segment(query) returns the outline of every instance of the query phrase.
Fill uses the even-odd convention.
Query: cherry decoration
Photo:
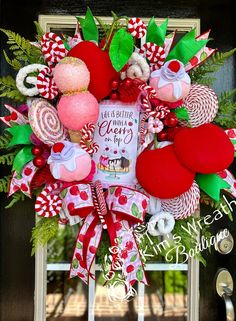
[[[34,146],[31,151],[34,156],[38,156],[42,155],[43,151],[43,148],[39,146]]]
[[[36,167],[41,168],[45,166],[46,162],[45,158],[42,156],[36,156],[33,161],[33,163]]]

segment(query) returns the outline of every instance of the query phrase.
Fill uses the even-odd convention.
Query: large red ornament
[[[222,129],[217,126],[213,124],[204,124],[200,126],[193,128],[185,128],[180,131],[175,135],[174,140],[174,149],[177,156],[179,160],[183,165],[192,170],[199,173],[206,174],[214,173],[222,170],[227,168],[232,162],[234,158],[234,148],[230,140]]]
[[[174,152],[173,144],[163,148],[152,150],[146,151],[140,154],[137,159],[136,168],[136,176],[140,185],[151,195],[163,199],[176,197],[187,191],[191,186],[195,177],[195,173],[188,169],[183,166],[178,160]]]
[[[108,51],[102,51],[95,43],[88,41],[84,41],[79,43],[69,51],[68,56],[76,57],[84,61],[88,68],[90,73],[90,82],[88,90],[99,100],[100,100],[108,96],[111,90],[112,81],[117,75],[117,73],[113,67],[110,60]]]

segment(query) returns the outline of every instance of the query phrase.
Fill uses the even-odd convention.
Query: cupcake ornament
[[[99,106],[95,97],[87,90],[90,82],[90,73],[85,63],[80,59],[72,57],[67,57],[60,60],[60,62],[55,66],[53,74],[54,76],[54,80],[58,88],[63,94],[57,106],[58,111],[58,115],[63,125],[71,131],[80,131],[83,127],[85,125],[89,123],[96,123],[99,113]]]
[[[83,150],[77,143],[73,143],[68,141],[62,141],[53,145],[52,150],[51,148],[51,153],[47,161],[50,167],[50,170],[54,178],[65,182],[80,181],[88,177],[93,169],[92,160],[88,153]]]
[[[190,90],[191,84],[191,80],[189,76],[186,72],[183,64],[178,60],[170,60],[163,65],[160,69],[156,70],[151,73],[150,86],[156,90],[157,96],[160,100],[167,102],[174,103],[180,102],[181,105],[183,99],[187,96]]]

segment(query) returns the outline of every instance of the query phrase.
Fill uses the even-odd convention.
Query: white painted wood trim
[[[187,321],[199,321],[199,261],[196,259],[191,259],[189,264],[188,277],[188,290],[187,317]]]
[[[138,320],[136,321],[144,321],[144,303],[145,289],[145,285],[143,283],[139,282],[138,285]]]
[[[35,254],[35,282],[34,303],[34,321],[45,321],[46,319],[46,305],[47,283],[47,271],[46,267],[47,255],[47,247],[38,246],[38,247]]]
[[[44,31],[45,32],[51,31],[49,30],[53,28],[59,29],[62,28],[75,28],[76,23],[77,21],[75,17],[70,15],[39,15],[39,19],[38,20],[40,25]],[[193,28],[197,29],[196,30],[197,35],[201,34],[200,33],[200,19],[180,19],[170,18],[168,22],[168,30],[173,30],[178,29],[178,31],[186,32],[191,30]],[[106,24],[111,24],[112,22],[112,17],[105,17],[103,16],[98,18],[102,19]],[[163,22],[164,22],[165,18],[156,18],[155,21],[159,24]],[[146,17],[142,18],[141,19],[146,23],[148,22],[150,18],[144,18]]]

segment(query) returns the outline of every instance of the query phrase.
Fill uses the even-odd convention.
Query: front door
[[[29,243],[30,233],[34,221],[32,204],[28,203],[27,209],[24,205],[12,209],[10,213],[4,209],[1,201],[1,244],[7,244],[2,251],[1,270],[1,277],[4,282],[1,293],[1,321],[33,321],[33,290],[35,281],[36,286],[34,315],[35,321],[44,321],[109,320],[135,320],[198,321],[218,321],[233,320],[231,311],[227,313],[225,301],[231,299],[234,307],[236,304],[235,290],[232,295],[224,288],[229,299],[220,297],[216,291],[216,276],[220,274],[220,269],[226,269],[235,280],[235,247],[229,254],[222,254],[225,246],[217,252],[212,248],[210,253],[205,252],[207,263],[206,267],[193,262],[177,265],[149,264],[147,275],[151,285],[148,289],[141,286],[135,288],[138,294],[132,302],[111,303],[101,285],[102,281],[98,265],[93,267],[98,270],[96,274],[96,282],[91,282],[88,289],[78,280],[67,281],[68,264],[71,254],[67,249],[71,247],[71,240],[76,236],[76,231],[63,231],[60,245],[50,244],[47,253],[42,249],[38,252],[36,262],[36,279],[34,279],[32,262]],[[193,3],[173,1],[166,3],[151,1],[147,4],[133,1],[124,1],[114,4],[109,1],[98,1],[89,3],[95,15],[104,16],[110,16],[110,10],[131,16],[149,17],[153,15],[161,17],[169,16],[183,20],[187,18],[200,18],[202,32],[212,27],[212,35],[214,39],[214,46],[225,52],[235,46],[235,40],[233,18],[233,1],[209,1],[203,4],[200,0]],[[78,15],[85,11],[85,5],[82,11],[79,1],[72,1],[68,3],[63,1],[40,1],[30,4],[30,14],[27,1],[23,1],[16,11],[11,9],[15,4],[11,1],[1,1],[1,26],[14,30],[28,37],[34,34],[32,21],[37,18],[39,14],[57,14]],[[232,57],[218,75],[215,87],[217,92],[231,90],[235,85],[234,59]],[[212,233],[216,234],[220,230],[227,228],[234,238],[236,234],[236,220],[232,221],[225,215],[222,220],[216,221],[211,225]],[[203,204],[200,215],[214,214],[214,209]],[[1,55],[1,76],[7,72],[3,57]],[[25,28],[20,16],[28,20]],[[46,302],[41,300],[47,292]],[[228,312],[232,306],[228,303]]]

